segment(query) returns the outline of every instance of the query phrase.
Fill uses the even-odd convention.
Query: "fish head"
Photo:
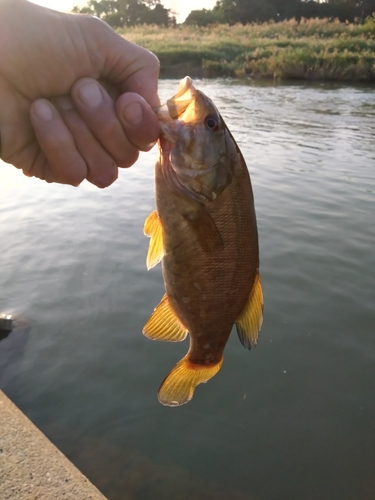
[[[224,122],[212,100],[203,93],[195,88],[189,76],[181,80],[177,93],[156,113],[159,118],[162,135],[160,142],[162,164],[165,177],[172,185],[185,195],[204,203],[209,200],[214,200],[226,186],[230,180],[232,168],[232,158],[234,153],[233,140]]]

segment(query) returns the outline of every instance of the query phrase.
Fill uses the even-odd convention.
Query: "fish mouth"
[[[159,139],[160,165],[165,179],[170,189],[179,193],[184,196],[203,204],[216,199],[217,193],[207,188],[205,181],[225,158],[226,151],[212,159],[212,164],[206,165],[207,158],[189,162],[188,168],[184,165],[180,165],[173,157],[176,144],[183,144],[186,149],[190,149],[190,144],[196,140],[195,127],[201,119],[200,115],[195,116],[197,110],[193,103],[198,99],[207,99],[205,95],[195,88],[190,77],[187,76],[180,81],[176,94],[163,105],[154,109],[160,125],[161,133]],[[192,104],[191,109],[187,108]]]
[[[178,119],[184,114],[184,113],[192,101],[196,99],[198,91],[195,88],[190,77],[187,76],[181,80],[178,87],[177,92],[173,97],[167,100],[167,103],[153,109],[160,123],[161,135],[171,142],[176,143],[178,138],[178,130],[186,124]]]
[[[186,110],[189,105],[192,101],[196,99],[198,91],[195,88],[190,77],[186,76],[185,78],[181,80],[178,87],[177,92],[173,97],[167,100],[167,105],[169,113],[172,119],[175,120],[179,119]]]

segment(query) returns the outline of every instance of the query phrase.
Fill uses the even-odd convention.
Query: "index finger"
[[[139,53],[139,57],[134,59],[131,68],[132,72],[120,86],[121,90],[124,92],[133,92],[142,96],[152,108],[160,106],[160,100],[157,93],[158,87],[158,80],[160,68],[160,64],[158,58],[151,52],[136,45],[132,44],[133,46],[134,53]]]
[[[158,80],[160,64],[158,59],[152,52],[129,41],[117,34],[104,22],[96,18],[83,16],[79,19],[82,24],[82,35],[85,39],[89,55],[94,53],[93,63],[100,76],[108,80],[117,86],[121,93],[128,92],[133,92],[142,96],[152,108],[161,105],[157,92]]]

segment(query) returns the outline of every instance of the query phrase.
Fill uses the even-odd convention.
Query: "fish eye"
[[[219,118],[213,115],[208,115],[205,119],[205,124],[207,127],[208,128],[214,131],[217,131],[219,128]]]

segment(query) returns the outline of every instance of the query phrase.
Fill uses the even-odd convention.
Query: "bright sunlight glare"
[[[167,8],[171,9],[173,13],[175,13],[178,22],[183,22],[189,14],[191,10],[197,10],[205,8],[211,10],[214,6],[217,0],[191,0],[187,3],[186,0],[161,0],[161,3]],[[89,2],[82,0],[32,0],[34,3],[56,10],[64,12],[70,12],[75,5],[82,7]]]
[[[12,165],[8,164],[4,162],[0,158],[0,180],[1,192],[4,193],[8,190],[14,188],[18,187],[24,183],[24,181],[28,182],[30,179],[23,175],[22,171],[16,168]]]

